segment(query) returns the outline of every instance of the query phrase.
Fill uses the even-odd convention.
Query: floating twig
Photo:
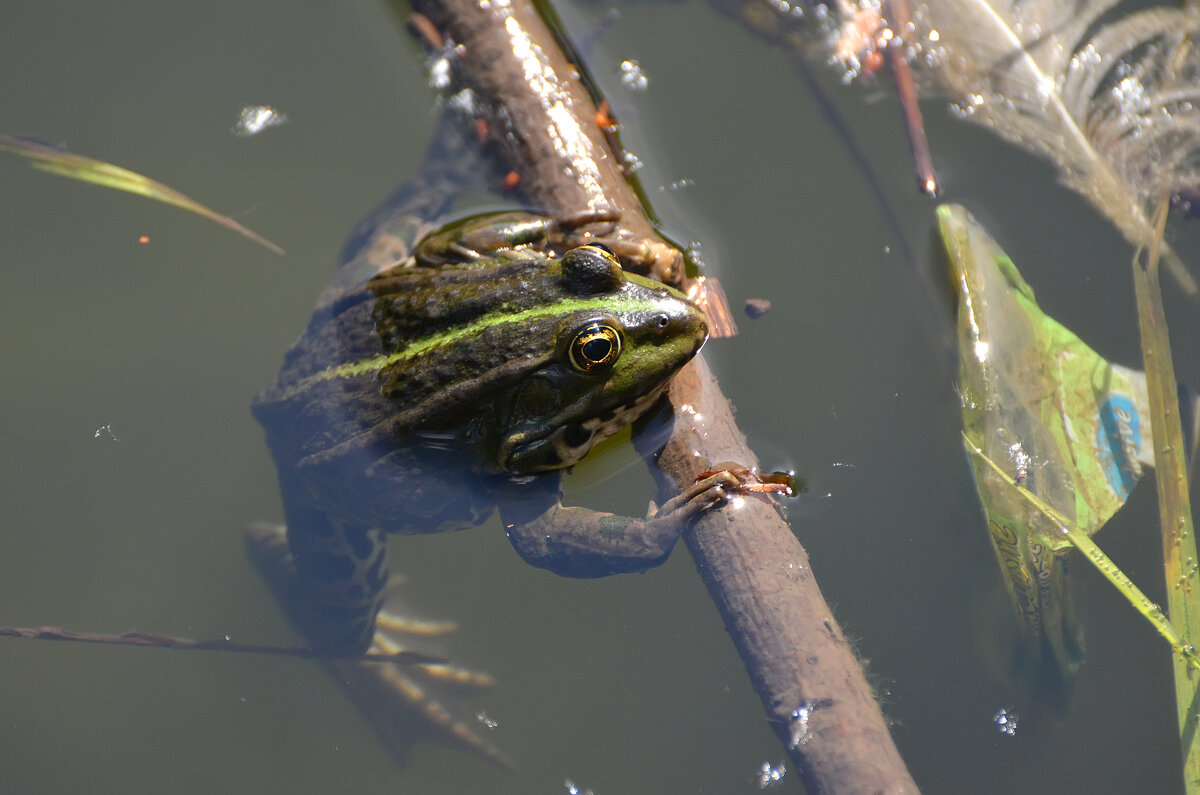
[[[925,132],[922,114],[917,100],[913,74],[905,51],[906,40],[914,31],[908,0],[891,0],[885,4],[888,22],[893,35],[889,37],[885,51],[888,63],[891,69],[902,112],[919,189],[930,197],[936,196],[940,190]]]
[[[235,642],[227,638],[201,639],[184,638],[131,631],[117,635],[74,631],[48,626],[31,628],[0,626],[0,637],[31,639],[197,651],[214,651],[291,657],[302,659],[339,660],[347,658],[309,647],[286,647]],[[356,661],[381,662],[404,665],[441,664],[446,662],[445,658],[411,651],[401,650],[387,653],[371,652],[352,659]]]

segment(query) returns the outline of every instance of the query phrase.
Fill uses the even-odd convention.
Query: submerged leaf
[[[278,254],[284,253],[281,248],[238,223],[231,218],[217,213],[174,189],[134,172],[106,162],[63,151],[45,144],[0,133],[0,153],[8,153],[31,160],[34,167],[54,174],[140,195],[158,201],[173,205],[202,216],[253,241]]]

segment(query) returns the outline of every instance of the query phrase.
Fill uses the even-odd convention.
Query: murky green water
[[[7,77],[0,130],[38,136],[142,171],[234,216],[289,250],[283,259],[172,208],[43,175],[14,160],[0,162],[2,386],[0,623],[285,641],[291,636],[241,550],[244,524],[281,516],[273,469],[247,403],[271,375],[330,275],[344,235],[419,162],[433,119],[418,49],[375,1],[305,7],[283,2],[176,4],[123,2],[8,8],[0,34],[0,69]],[[1145,625],[1084,563],[1074,567],[1090,653],[1070,714],[1002,736],[990,722],[1006,692],[988,673],[981,608],[999,589],[958,434],[949,308],[936,288],[931,253],[932,204],[916,195],[897,113],[886,88],[836,92],[904,230],[898,238],[797,76],[794,63],[698,2],[624,7],[592,57],[673,235],[697,241],[737,307],[747,297],[771,297],[773,312],[706,350],[765,464],[796,468],[812,489],[789,508],[825,593],[869,664],[907,762],[925,792],[1175,792],[1178,764],[1168,652]],[[566,778],[598,793],[752,793],[759,765],[783,756],[684,549],[661,570],[603,581],[571,582],[524,566],[493,524],[474,532],[393,542],[393,569],[410,574],[403,598],[423,614],[462,622],[446,651],[497,676],[499,687],[460,705],[500,721],[491,737],[522,763],[511,776],[449,749],[422,745],[401,769],[317,666],[303,662],[11,641],[0,643],[0,790],[7,792],[276,792],[563,793]],[[967,203],[1019,263],[1045,308],[1115,361],[1138,361],[1127,246],[1076,197],[1055,185],[1052,172],[928,103],[930,135],[949,198]],[[1156,601],[1163,600],[1153,490],[1144,483],[1099,540]],[[578,502],[638,513],[652,484],[632,458],[575,490]],[[1180,379],[1200,385],[1198,308],[1169,296]],[[239,106],[260,101],[280,107],[291,122],[254,139],[229,135]],[[637,58],[651,81],[644,94],[622,88],[617,64]],[[1195,231],[1180,242],[1186,259],[1200,263]],[[792,772],[778,791],[800,791]]]

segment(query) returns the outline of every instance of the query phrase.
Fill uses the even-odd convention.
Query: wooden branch
[[[684,539],[742,657],[769,717],[809,793],[909,793],[918,791],[892,741],[878,705],[850,648],[820,593],[806,555],[776,505],[766,497],[750,495],[703,517]],[[519,179],[519,186],[533,206],[552,215],[570,215],[587,208],[618,208],[628,235],[665,245],[651,227],[597,124],[595,103],[536,10],[521,0],[481,3],[471,0],[413,0],[414,9],[430,19],[443,38],[461,47],[454,57],[461,88],[470,88],[483,109],[488,135]],[[670,394],[675,411],[674,434],[659,459],[660,481],[676,490],[716,462],[756,463],[704,361],[699,358],[674,380]]]

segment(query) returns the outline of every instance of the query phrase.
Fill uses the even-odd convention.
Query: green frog
[[[254,414],[265,429],[281,483],[301,624],[313,645],[336,655],[356,656],[370,647],[388,576],[384,534],[436,532],[478,525],[498,507],[509,538],[523,559],[563,575],[589,577],[645,569],[663,562],[690,518],[725,499],[726,476],[704,480],[647,518],[620,517],[561,504],[561,473],[587,455],[594,445],[636,419],[661,396],[670,378],[699,351],[708,333],[703,313],[677,290],[624,270],[616,254],[584,230],[607,219],[592,214],[558,221],[523,212],[469,218],[422,238],[411,256],[366,278],[344,275],[325,293],[299,341],[290,349],[275,381],[255,399]]]

